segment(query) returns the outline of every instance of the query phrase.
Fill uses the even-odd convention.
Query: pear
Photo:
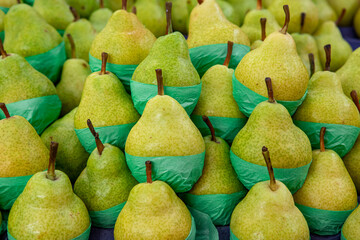
[[[97,59],[101,59],[102,52],[107,52],[110,56],[109,63],[125,65],[138,65],[146,58],[156,39],[154,35],[150,31],[146,29],[136,16],[135,14],[129,13],[125,10],[117,10],[112,16],[103,30],[98,34],[93,42],[90,50],[90,54]],[[126,4],[124,4],[123,9],[126,9]]]
[[[295,101],[301,99],[305,93],[308,85],[309,77],[307,70],[298,54],[297,55],[296,45],[292,37],[287,32],[290,16],[288,5],[284,5],[284,10],[287,17],[284,26],[280,32],[275,32],[266,37],[266,38],[259,48],[256,49],[245,55],[236,69],[235,74],[236,78],[245,86],[255,92],[265,97],[267,96],[267,90],[263,80],[267,77],[270,77],[273,81],[275,96],[276,99],[284,101]]]
[[[68,25],[74,20],[74,17],[70,9],[70,7],[66,2],[65,0],[35,0],[34,3],[33,8],[51,25],[56,29],[59,30],[65,30]]]
[[[233,234],[239,239],[247,240],[254,239],[281,240],[306,240],[310,239],[309,229],[306,221],[303,215],[295,205],[291,193],[281,181],[276,182],[268,149],[264,146],[262,149],[262,153],[265,159],[269,173],[270,181],[259,182],[253,186],[246,196],[236,207],[231,217],[230,228]]]
[[[79,13],[81,17],[86,18],[88,18],[91,14],[98,6],[97,1],[95,0],[66,0],[69,5],[75,8],[78,13]]]
[[[98,33],[104,28],[111,17],[113,13],[109,8],[106,8],[105,9],[103,1],[105,0],[100,0],[100,8],[92,13],[90,17],[89,16],[89,20],[95,29]]]
[[[17,4],[23,3],[22,2],[22,0],[3,0],[0,2],[0,6],[2,7],[9,8]]]
[[[172,12],[172,23],[174,31],[178,31],[182,33],[183,34],[187,34],[188,24],[189,17],[192,9],[191,2],[192,1],[182,0],[168,0],[168,2],[171,2],[173,6],[174,7],[172,8],[177,10]]]
[[[341,84],[341,82],[336,73],[330,72],[331,50],[331,45],[325,45],[325,49],[327,57],[327,63],[325,67],[325,71],[315,73],[310,80],[309,85],[308,93],[307,97],[301,106],[297,110],[293,117],[295,120],[309,122],[334,124],[349,125],[360,127],[360,117],[355,105],[344,93]]]
[[[192,222],[192,218],[189,211],[185,205],[177,196],[170,186],[161,181],[156,181],[152,182],[151,175],[151,161],[146,161],[146,168],[147,182],[138,184],[131,191],[127,202],[120,213],[115,225],[114,234],[115,240],[139,239],[146,240],[161,239],[182,240],[187,238],[191,230]]]
[[[342,234],[346,240],[356,240],[360,234],[360,229],[359,225],[360,219],[360,207],[357,207],[349,216],[346,220],[342,228]]]
[[[93,151],[88,160],[86,167],[76,181],[74,187],[74,192],[83,200],[89,211],[98,211],[105,210],[120,204],[126,201],[132,188],[137,184],[137,182],[126,165],[125,157],[122,151],[118,148],[109,144],[103,144],[99,138],[99,134],[95,132],[95,131],[89,118],[88,124],[91,131],[95,138],[97,148]]]
[[[0,8],[0,32],[3,32],[4,30],[4,22],[5,14]]]
[[[46,169],[47,165],[47,159],[49,152],[37,134],[35,130],[27,120],[20,116],[10,116],[8,111],[4,103],[0,103],[0,107],[7,118],[0,120],[0,149],[3,149],[0,152],[0,178],[10,177],[27,176]]]
[[[74,122],[76,129],[80,129],[87,128],[87,120],[91,118],[95,128],[96,127],[100,127],[127,124],[136,122],[140,117],[135,109],[130,96],[127,93],[124,87],[118,78],[112,73],[106,71],[106,61],[108,56],[107,53],[102,53],[103,59],[101,71],[93,73],[87,77],[84,87],[80,103],[75,115]]]
[[[165,10],[164,12],[165,6],[160,6],[160,0],[137,0],[134,6],[136,7],[138,19],[143,23],[145,27],[151,31],[157,38],[166,34],[166,19]]]
[[[224,15],[229,21],[238,26],[240,25],[240,17],[236,12],[233,6],[225,0],[216,0],[217,3],[220,7],[224,14]]]
[[[335,11],[338,16],[340,16],[342,13],[343,9],[346,9],[346,13],[344,17],[340,22],[339,20],[339,26],[350,26],[352,23],[352,21],[356,12],[359,7],[359,2],[356,0],[327,0],[329,4]]]
[[[319,21],[318,9],[316,5],[310,0],[274,0],[268,9],[274,15],[278,22],[278,23],[282,23],[284,20],[284,16],[281,9],[283,5],[288,5],[290,9],[291,15],[288,32],[292,33],[300,31],[301,14],[302,12],[306,13],[308,21],[305,22],[302,30],[304,33],[308,33],[312,34],[317,28]]]
[[[66,36],[69,40],[72,50],[72,58],[66,61],[64,64],[62,71],[61,79],[59,83],[56,87],[57,92],[60,99],[62,103],[62,109],[61,114],[62,116],[68,113],[79,105],[84,85],[86,79],[91,73],[90,66],[86,61],[82,59],[76,58],[76,48],[75,42],[71,35],[67,34]]]
[[[43,142],[49,150],[52,141],[57,141],[60,145],[58,150],[56,167],[60,170],[67,174],[73,184],[77,178],[85,167],[89,154],[85,150],[78,139],[76,134],[74,130],[74,117],[76,112],[76,108],[63,117],[52,124],[42,133],[41,138]]]
[[[296,203],[313,208],[325,210],[338,211],[353,210],[357,205],[357,194],[355,186],[342,160],[338,154],[332,150],[326,150],[324,142],[325,127],[322,127],[320,134],[320,150],[313,150],[313,161],[311,165],[306,179],[303,186],[294,195],[294,199]]]
[[[4,44],[5,49],[9,52],[18,54],[25,57],[41,54],[46,52],[56,47],[62,42],[62,38],[55,28],[48,24],[33,8],[26,4],[19,4],[12,7],[6,15],[4,22],[4,28],[6,32],[6,38]]]
[[[188,42],[189,48],[192,48],[200,46],[207,45],[225,43],[231,41],[237,44],[241,44],[245,45],[250,46],[250,42],[249,39],[243,31],[237,26],[227,20],[219,6],[215,0],[198,0],[199,5],[194,8],[191,13],[189,23],[189,29]]]
[[[353,52],[345,63],[340,69],[336,71],[337,77],[341,80],[342,88],[346,96],[350,97],[350,95],[351,91],[355,90],[360,93],[360,70],[358,66],[360,62],[360,47]]]
[[[90,224],[90,220],[88,212],[83,202],[73,192],[71,183],[66,174],[55,169],[55,162],[58,143],[54,142],[51,144],[49,166],[47,172],[38,172],[29,180],[23,192],[17,199],[11,209],[8,220],[8,231],[14,238],[19,240],[45,239],[73,239],[79,236],[89,228]]]
[[[335,21],[337,20],[337,16],[336,13],[329,4],[327,0],[313,0],[318,9],[319,21],[319,25],[327,21]]]
[[[122,9],[123,5],[123,1],[117,0],[104,0],[104,6],[111,9],[112,11],[116,11],[117,10]],[[131,10],[132,9],[135,2],[135,0],[127,0],[127,10]]]
[[[257,5],[257,0],[227,0],[227,2],[231,3],[233,6],[237,14],[238,15],[239,15],[240,20],[239,24],[236,25],[240,26],[243,25],[243,22],[246,15],[249,11],[255,9]]]
[[[260,18],[261,34],[261,39],[254,41],[251,46],[251,50],[254,50],[260,47],[266,38],[266,25],[267,19],[265,18]]]
[[[241,28],[245,34],[249,37],[251,43],[253,43],[257,40],[261,40],[261,26],[259,22],[261,18],[265,18],[267,19],[266,26],[266,30],[267,34],[270,34],[281,29],[275,18],[270,11],[262,8],[262,0],[258,0],[258,2],[257,9],[253,10],[246,14],[243,25]]]
[[[352,49],[349,43],[344,40],[340,31],[337,26],[345,14],[344,10],[343,13],[336,22],[331,21],[327,21],[320,25],[318,29],[314,34],[315,39],[319,48],[319,53],[322,65],[324,69],[326,62],[326,56],[324,52],[320,50],[326,45],[330,44],[332,47],[332,54],[331,58],[333,59],[330,70],[332,71],[336,71],[343,66],[352,53]]]
[[[359,9],[356,14],[354,18],[353,26],[354,26],[357,36],[360,36],[360,9]],[[1,27],[1,20],[0,21],[0,29]],[[1,18],[1,15],[0,17]]]

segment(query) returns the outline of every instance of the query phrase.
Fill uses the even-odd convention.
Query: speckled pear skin
[[[319,53],[321,61],[323,68],[325,68],[326,58],[325,52],[323,49],[324,45],[331,44],[331,63],[330,67],[331,71],[336,71],[343,66],[352,53],[352,49],[349,43],[346,42],[343,38],[340,31],[334,22],[328,21],[321,24],[314,34],[317,44],[319,48]]]
[[[350,26],[352,23],[352,21],[356,12],[359,7],[359,2],[356,0],[328,0],[329,5],[333,8],[339,17],[344,7],[347,11],[344,17],[340,22],[339,26]]]
[[[193,115],[197,115],[202,116],[202,115],[211,116],[233,118],[245,118],[245,116],[241,113],[235,100],[232,94],[233,87],[232,84],[232,78],[234,70],[227,67],[223,65],[215,65],[206,72],[202,78],[202,88],[200,97],[198,102],[193,112]]]
[[[162,36],[166,34],[166,19],[165,4],[164,6],[160,5],[160,1],[158,0],[137,0],[134,6],[135,6],[137,10],[137,14],[136,15],[140,21],[144,24],[144,26],[148,29],[157,37],[158,37]]]
[[[89,19],[89,20],[97,32],[100,32],[106,25],[108,21],[111,17],[113,13],[110,9],[106,8],[100,8],[92,13]]]
[[[307,34],[293,33],[292,36],[296,44],[297,50],[298,53],[308,72],[309,74],[310,72],[310,68],[309,55],[311,52],[314,56],[315,70],[315,72],[323,70],[322,65],[320,60],[319,51],[315,40],[313,36],[309,34]]]
[[[90,220],[88,212],[84,203],[73,192],[71,183],[66,174],[57,170],[55,172],[57,178],[54,182],[46,177],[47,172],[40,172],[34,175],[28,182],[23,192],[15,202],[11,209],[8,220],[8,229],[10,233],[15,239],[20,240],[44,239],[51,240],[66,240],[75,238],[84,232],[90,226]]]
[[[256,40],[251,46],[251,51],[256,49],[260,47],[262,45],[263,41],[261,40]]]
[[[359,66],[360,62],[360,49],[356,49],[350,56],[346,62],[336,73],[340,80],[341,80],[342,88],[346,96],[351,97],[350,92],[356,89],[357,93],[360,93],[360,70],[358,66]]]
[[[4,31],[4,22],[5,14],[1,9],[0,11],[0,32]]]
[[[148,56],[140,64],[136,69],[131,80],[148,84],[157,85],[156,69],[162,69],[164,86],[178,87],[191,86],[200,84],[200,77],[193,65],[192,65],[189,53],[188,46],[184,37],[181,33],[177,32],[161,37],[156,41]]]
[[[319,20],[319,24],[320,26],[323,22],[330,21],[336,21],[338,17],[337,16],[335,12],[328,3],[327,0],[313,0],[319,11],[318,10]]]
[[[6,119],[0,120],[0,149],[2,149],[0,152],[0,177],[12,177],[32,175],[37,172],[47,169],[48,164],[49,152],[37,134],[35,130],[27,120],[20,116],[14,116]]]
[[[19,4],[12,7],[6,15],[4,22],[4,28],[6,32],[6,37],[4,43],[5,50],[10,53],[16,53],[24,57],[36,55],[47,52],[60,44],[62,40],[60,34],[37,13],[35,9],[26,4]],[[19,41],[19,39],[26,39],[26,41]]]
[[[285,107],[277,103],[270,103],[266,101],[257,105],[246,124],[237,135],[234,140],[231,148],[232,152],[240,158],[251,163],[259,165],[266,166],[261,150],[263,146],[267,147],[271,153],[271,161],[274,168],[296,168],[306,165],[311,162],[312,156],[310,141],[304,132],[294,125],[290,115]]]
[[[125,10],[117,10],[112,16],[103,30],[98,34],[93,42],[89,53],[94,57],[100,60],[102,52],[107,52],[109,55],[108,63],[127,65],[136,65],[141,63],[148,55],[156,39],[154,35],[147,29],[143,25],[136,16],[135,14],[126,12]]]
[[[245,34],[249,37],[251,43],[253,43],[257,40],[261,40],[261,27],[260,20],[261,18],[265,18],[267,19],[266,24],[266,34],[269,35],[272,33],[281,29],[280,25],[277,22],[275,18],[269,10],[265,9],[259,10],[255,9],[253,10],[252,10],[245,16],[244,23],[241,28]]]
[[[199,131],[190,119],[183,107],[174,99],[169,96],[163,96],[158,95],[149,100],[145,107],[143,114],[140,119],[131,130],[128,136],[125,146],[125,152],[133,156],[146,157],[169,156],[183,156],[200,154],[205,151],[205,144],[201,134]]]
[[[88,18],[92,12],[98,8],[98,2],[95,0],[66,0],[69,5],[75,8],[76,12],[82,17],[84,18]]]
[[[22,57],[16,54],[9,54],[11,55],[5,58],[0,58],[0,102],[3,102],[7,104],[27,99],[29,99],[56,94],[56,89],[52,82],[44,75],[36,70]]]
[[[116,222],[114,232],[115,240],[120,240],[137,239],[148,240],[161,239],[182,240],[186,239],[190,232],[192,222],[190,213],[185,205],[177,196],[170,186],[161,181],[155,181],[152,183],[140,183],[132,189],[128,200],[121,212]]]
[[[295,202],[302,205],[314,208],[326,210],[338,211],[353,210],[357,205],[357,194],[355,186],[341,158],[332,150],[327,150],[324,152],[320,152],[320,150],[313,150],[313,161],[311,165],[306,179],[303,186],[294,195]]]
[[[108,209],[127,201],[131,189],[138,183],[132,175],[126,164],[125,157],[122,151],[118,148],[109,144],[104,144],[105,147],[100,157],[97,148],[93,151],[88,160],[87,165],[77,180],[74,186],[74,192],[83,200],[89,211],[99,211]]]
[[[360,138],[358,138],[353,147],[351,151],[343,157],[343,161],[354,183],[358,193],[359,191],[360,193]]]
[[[360,235],[360,224],[359,226],[360,218],[360,209],[358,206],[349,216],[346,220],[342,228],[342,233],[346,240],[357,240]]]
[[[232,23],[238,26],[240,25],[240,17],[236,12],[234,8],[230,3],[225,0],[216,0],[217,3],[220,7],[225,17]]]
[[[267,98],[268,96],[265,80],[266,76],[271,78],[274,91],[274,95],[275,99],[285,101],[295,101],[301,99],[305,93],[308,85],[309,75],[304,64],[303,63],[297,52],[295,42],[289,33],[285,34],[279,32],[275,32],[267,36],[267,37],[260,47],[248,53],[241,61],[235,71],[236,78],[244,85],[253,91]]]
[[[79,105],[86,78],[91,74],[90,66],[85,60],[81,59],[69,59],[64,63],[62,71],[61,79],[59,83],[56,87],[57,93],[62,103],[62,107],[61,114],[62,116],[68,113]]]
[[[319,17],[318,10],[317,6],[314,4],[312,0],[273,0],[268,8],[270,12],[274,15],[278,23],[282,25],[285,19],[285,15],[283,9],[283,5],[288,5],[290,12],[290,19],[288,31],[291,33],[300,32],[301,24],[300,25],[301,19],[301,13],[306,13],[307,19],[304,24],[303,31],[305,33],[313,33],[317,29],[319,21]]]
[[[247,240],[259,239],[276,240],[309,240],[310,235],[307,223],[304,217],[298,208],[294,205],[294,201],[290,192],[282,182],[276,181],[278,189],[274,191],[271,190],[269,186],[269,181],[264,181],[254,185],[243,200],[237,205],[231,217],[230,227],[232,232],[238,239]]]
[[[0,6],[8,8],[12,7],[14,5],[18,4],[18,1],[16,0],[3,0],[0,2]],[[22,0],[20,1],[23,2]]]
[[[81,19],[77,21],[70,24],[69,25],[66,29],[65,34],[64,32],[64,37],[66,52],[68,58],[71,58],[71,47],[69,41],[67,37],[67,34],[71,34],[74,40],[76,48],[76,57],[85,60],[87,63],[89,60],[89,51],[95,38],[97,33],[95,29],[89,21],[85,19]]]
[[[62,118],[56,121],[52,124],[42,133],[41,138],[44,143],[49,150],[51,141],[59,142],[58,152],[57,153],[56,168],[66,173],[70,179],[72,183],[74,183],[86,165],[89,155],[83,147],[78,139],[76,134],[74,130],[74,117],[76,110],[76,108]]]
[[[340,80],[335,73],[326,71],[324,72],[318,72],[314,74],[309,83],[308,95],[302,105],[297,110],[293,117],[294,120],[310,122],[335,124],[350,125],[360,127],[360,118],[359,113],[354,103],[343,92]]]
[[[232,41],[236,44],[241,44],[245,45],[250,46],[250,42],[249,39],[243,31],[236,25],[228,21],[224,15],[220,7],[215,0],[205,0],[201,5],[197,5],[192,11],[190,16],[189,25],[189,33],[187,41],[190,48],[199,47],[199,46],[216,44],[227,43],[228,41]]]
[[[67,4],[65,0],[35,0],[34,3],[33,8],[51,25],[56,29],[59,30],[65,30],[66,27],[74,20],[74,16],[70,10],[70,6]]]
[[[210,136],[204,137],[205,145],[205,159],[203,171],[202,175],[200,178],[190,191],[189,193],[195,195],[218,194],[230,194],[234,193],[239,192],[245,189],[245,188],[237,178],[236,173],[231,164],[230,159],[230,148],[228,144],[220,137],[216,137],[217,142],[212,141]]]
[[[118,125],[133,123],[137,121],[140,117],[134,106],[130,96],[126,91],[124,87],[118,78],[114,74],[109,72],[103,75],[98,74],[101,72],[95,72],[88,76],[85,83],[80,103],[75,115],[75,128],[80,129],[87,128],[87,120],[91,119],[94,127],[100,127]]]

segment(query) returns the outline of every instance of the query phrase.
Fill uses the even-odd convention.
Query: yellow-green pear
[[[340,78],[343,91],[349,98],[350,96],[351,98],[350,93],[354,90],[359,93],[360,93],[360,70],[358,66],[359,66],[360,62],[360,47],[353,52],[345,63],[340,69],[336,71],[338,78]]]
[[[98,33],[105,27],[108,21],[111,17],[113,13],[109,8],[105,8],[104,5],[104,0],[100,0],[100,8],[93,12],[89,18],[89,20],[95,29]]]
[[[342,234],[346,240],[357,240],[360,235],[360,223],[359,225],[360,219],[360,207],[357,207],[349,216],[346,220],[342,228]]]
[[[354,20],[353,25],[357,34],[357,36],[360,36],[360,9],[359,9],[356,14],[354,18]],[[0,24],[1,26],[1,22]]]
[[[96,0],[66,0],[69,5],[75,8],[78,13],[79,13],[81,17],[88,18],[94,10],[96,10],[98,6]]]
[[[233,6],[236,12],[236,13],[239,17],[240,22],[239,22],[238,26],[244,25],[243,24],[243,22],[245,17],[248,12],[256,8],[257,4],[257,0],[227,0],[227,2],[231,3]]]
[[[17,4],[23,3],[22,2],[22,0],[1,0],[0,5],[2,7],[9,8]]]
[[[165,6],[162,6],[161,3],[163,1],[157,0],[137,0],[134,6],[136,7],[136,11],[137,11],[136,15],[140,21],[144,24],[144,26],[148,29],[157,37],[158,37],[162,36],[166,34],[166,21]]]
[[[342,14],[343,9],[346,9],[346,13],[343,19],[339,22],[339,26],[350,26],[352,23],[352,21],[356,12],[359,7],[359,1],[355,0],[327,0],[329,4],[335,11],[338,17],[339,16]]]
[[[319,19],[319,26],[323,23],[327,21],[336,21],[337,17],[336,13],[333,9],[329,4],[327,0],[313,0],[318,9]]]

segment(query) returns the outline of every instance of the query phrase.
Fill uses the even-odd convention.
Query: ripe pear
[[[358,67],[360,63],[360,48],[359,48],[353,52],[345,63],[340,69],[336,71],[337,77],[341,80],[342,88],[345,94],[349,97],[351,97],[350,95],[351,91],[356,90],[359,94],[360,92],[360,70]]]
[[[189,29],[188,42],[189,48],[192,48],[200,46],[207,45],[225,43],[231,41],[237,44],[241,44],[245,45],[250,46],[250,42],[249,39],[243,31],[237,26],[227,20],[219,6],[215,0],[199,0],[199,5],[194,8],[191,13],[189,23]]]
[[[76,47],[75,42],[71,35],[67,34],[66,36],[69,40],[72,50],[72,58],[66,61],[63,66],[62,72],[61,79],[59,83],[56,87],[58,95],[62,103],[62,109],[61,114],[62,116],[68,113],[79,105],[84,85],[86,79],[91,73],[90,66],[86,61],[82,59],[76,58]]]
[[[227,2],[231,3],[240,19],[240,20],[239,24],[236,25],[240,26],[243,25],[243,22],[246,14],[251,10],[255,9],[257,5],[257,0],[227,0]]]
[[[0,2],[0,6],[2,7],[9,8],[17,4],[22,3],[22,0],[3,0]]]
[[[76,181],[74,187],[74,192],[83,200],[89,211],[98,211],[105,210],[120,204],[126,201],[132,188],[137,184],[137,182],[126,165],[125,157],[122,151],[118,148],[109,144],[103,144],[99,138],[99,134],[95,132],[95,131],[90,120],[88,120],[88,124],[91,131],[95,138],[97,147],[91,154],[87,162],[86,167]]]
[[[356,14],[354,18],[354,22],[353,25],[357,34],[357,36],[360,36],[360,9],[359,9]],[[1,27],[1,23],[0,24]],[[0,17],[1,18],[1,15]],[[1,20],[0,21],[1,22]]]
[[[287,16],[284,26],[280,32],[275,32],[266,37],[266,38],[260,47],[248,53],[241,61],[236,69],[235,74],[238,81],[253,91],[265,97],[267,96],[267,91],[266,84],[264,84],[264,78],[269,77],[272,79],[274,88],[275,99],[285,101],[295,101],[301,99],[305,93],[308,85],[309,75],[301,59],[297,53],[295,41],[293,39],[287,32],[290,14],[287,5],[283,6]]]
[[[160,5],[161,0],[137,0],[134,6],[136,7],[137,12],[136,14],[139,20],[143,23],[145,27],[151,31],[157,38],[166,34],[166,23],[165,6]]]
[[[190,232],[192,224],[192,219],[189,211],[186,206],[177,196],[170,186],[161,181],[156,181],[152,182],[151,175],[151,162],[147,160],[147,182],[136,185],[131,191],[128,200],[120,213],[115,225],[114,234],[115,240],[139,239],[146,240],[161,239],[182,240],[187,238]]]
[[[73,192],[71,183],[66,174],[55,169],[55,161],[57,148],[58,144],[54,142],[51,145],[49,165],[47,172],[38,172],[29,180],[22,194],[17,199],[11,209],[8,220],[8,231],[14,238],[20,240],[25,239],[29,240],[42,239],[73,239],[79,236],[89,228],[90,224],[90,220],[88,212],[83,202]]]
[[[122,4],[123,6],[122,2],[124,1],[116,0],[104,0],[104,6],[111,9],[113,11],[115,11],[123,8]],[[132,9],[135,2],[135,0],[127,0],[127,8],[126,8],[129,12]]]
[[[327,0],[329,4],[335,11],[338,16],[340,16],[342,13],[343,9],[346,9],[346,13],[343,19],[339,22],[339,26],[350,26],[352,23],[352,21],[356,12],[359,7],[359,2],[356,0]]]
[[[304,132],[294,125],[290,115],[286,108],[282,105],[276,102],[272,93],[271,79],[267,77],[266,82],[268,89],[269,100],[261,103],[254,109],[247,123],[240,131],[235,138],[231,148],[232,152],[240,158],[251,163],[264,166],[265,163],[260,152],[258,149],[265,145],[271,150],[272,156],[272,163],[275,168],[295,168],[304,166],[310,163],[312,158],[310,141]]]
[[[358,206],[349,216],[346,220],[342,228],[342,234],[346,240],[356,240],[360,234],[360,224],[359,226],[360,218],[360,209]]]
[[[266,25],[267,19],[265,18],[260,18],[261,34],[261,39],[254,41],[251,46],[251,50],[254,50],[260,47],[265,39],[266,39]]]
[[[224,15],[229,21],[238,26],[240,25],[240,15],[237,14],[233,6],[225,0],[216,0],[217,3],[220,7],[224,14]]]
[[[93,11],[97,9],[98,5],[96,0],[66,0],[69,5],[75,8],[76,12],[78,12],[82,18],[88,18],[91,14]]]
[[[187,34],[188,24],[189,17],[192,9],[191,2],[192,1],[182,0],[168,0],[168,2],[171,2],[173,6],[174,7],[172,8],[177,10],[172,12],[172,24],[174,31],[178,31],[182,33],[183,34]]]
[[[309,229],[306,221],[303,215],[295,205],[291,193],[281,181],[276,181],[274,175],[268,149],[264,146],[262,150],[270,176],[270,181],[259,182],[253,186],[246,196],[236,207],[232,215],[230,226],[232,233],[239,239],[247,240],[254,239],[281,240],[306,240],[310,239]]]
[[[98,34],[93,42],[90,50],[90,54],[97,59],[101,59],[102,52],[107,52],[110,56],[109,63],[125,65],[138,65],[146,58],[156,39],[154,35],[147,29],[143,25],[139,20],[134,13],[129,13],[125,10],[117,10],[112,16],[103,30]]]
[[[4,103],[0,103],[0,107],[7,118],[0,120],[0,149],[3,149],[0,152],[0,177],[10,177],[27,176],[46,169],[47,165],[47,160],[49,152],[48,150],[39,137],[35,130],[27,120],[20,116],[10,116]]]
[[[74,183],[86,165],[87,160],[89,155],[83,147],[78,139],[76,134],[74,130],[74,117],[76,112],[76,108],[63,117],[52,124],[42,133],[41,138],[44,143],[49,150],[52,141],[58,142],[60,146],[58,150],[56,166],[58,170],[62,171],[67,174],[70,179],[72,183]]]
[[[98,33],[104,28],[111,17],[113,13],[109,8],[105,8],[103,2],[103,0],[101,0],[100,3],[100,8],[93,12],[89,18],[89,20],[95,29]]]
[[[319,26],[323,23],[327,21],[336,21],[337,17],[336,13],[333,9],[329,4],[327,0],[313,0],[318,9],[319,19]]]

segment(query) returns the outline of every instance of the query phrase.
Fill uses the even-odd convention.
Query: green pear
[[[0,5],[2,7],[9,8],[17,4],[22,3],[22,0],[1,0]]]
[[[89,228],[90,224],[90,218],[85,205],[73,192],[71,183],[66,174],[55,169],[55,161],[57,148],[58,144],[54,142],[51,144],[49,168],[47,172],[39,172],[32,176],[21,195],[17,199],[11,209],[8,220],[8,231],[14,239],[23,240],[48,239],[73,239],[79,236]]]
[[[166,34],[166,23],[165,6],[161,6],[159,0],[137,0],[135,4],[138,19],[143,23],[145,27],[151,31],[157,38]]]
[[[63,66],[62,72],[61,79],[59,83],[56,87],[57,92],[60,99],[62,103],[62,109],[61,114],[62,116],[68,113],[79,105],[84,85],[86,79],[91,73],[90,66],[86,61],[82,59],[76,58],[76,51],[75,44],[74,40],[70,34],[65,35],[69,40],[70,44],[72,48],[72,58],[66,61]]]
[[[215,0],[206,0],[203,2],[200,0],[198,0],[200,4],[195,7],[192,11],[190,16],[189,25],[189,33],[187,41],[188,41],[189,48],[192,48],[200,46],[224,43],[231,41],[237,44],[241,44],[245,45],[250,46],[250,42],[249,39],[243,31],[239,27],[232,23],[227,20],[218,4],[217,4]]]
[[[243,25],[243,22],[246,14],[251,10],[255,9],[257,5],[257,0],[227,0],[227,2],[231,3],[233,6],[240,20],[239,24],[236,25],[240,26]]]
[[[115,225],[114,234],[115,240],[139,239],[146,240],[161,239],[182,240],[187,238],[191,230],[192,220],[190,213],[186,206],[177,196],[170,186],[164,182],[160,181],[156,181],[152,182],[151,175],[151,162],[147,160],[147,182],[136,185],[131,191],[128,200],[119,215]]]
[[[100,8],[93,12],[89,18],[89,20],[95,29],[98,33],[104,28],[111,17],[113,13],[109,8],[105,8],[104,5],[103,0],[101,0],[100,3]]]
[[[287,33],[287,29],[289,21],[289,9],[287,5],[283,6],[287,16],[283,29],[279,32],[277,31],[267,36],[261,46],[245,55],[236,69],[235,74],[238,81],[253,91],[265,97],[267,96],[267,89],[264,80],[267,76],[271,78],[274,86],[275,98],[282,101],[295,101],[301,99],[304,95],[308,85],[309,75],[302,61],[297,52],[295,42],[289,33]]]
[[[336,13],[329,4],[327,0],[313,0],[318,9],[319,21],[319,26],[323,23],[327,21],[336,21],[337,17]]]
[[[9,52],[18,54],[25,57],[41,54],[46,52],[56,47],[62,42],[62,38],[55,28],[48,24],[33,8],[26,4],[19,4],[12,7],[6,15],[4,22],[4,28],[6,32],[6,36],[4,44],[5,49]]]
[[[173,9],[177,10],[172,12],[172,24],[174,31],[178,31],[184,34],[187,34],[188,24],[189,17],[191,12],[192,8],[190,5],[191,1],[183,0],[169,0],[167,1],[172,3]]]
[[[360,234],[360,229],[359,225],[360,219],[360,211],[358,206],[349,216],[346,220],[342,228],[342,234],[346,240],[356,240]]]
[[[350,95],[351,91],[355,90],[360,93],[360,70],[358,67],[360,63],[360,48],[359,48],[353,52],[345,63],[340,69],[336,71],[337,77],[341,80],[342,88],[346,96],[350,97]]]
[[[91,154],[87,162],[86,167],[76,181],[74,187],[74,192],[83,200],[89,211],[100,211],[108,209],[127,201],[130,191],[137,183],[127,166],[123,152],[118,148],[109,144],[103,144],[99,138],[98,134],[95,131],[90,120],[88,120],[88,124],[91,131],[95,138],[97,147]]]
[[[360,36],[360,9],[359,9],[356,14],[354,18],[354,20],[353,25],[357,34],[357,36]],[[0,25],[1,27],[1,22]]]
[[[35,0],[34,3],[33,8],[46,20],[48,24],[52,25],[55,29],[60,30],[65,30],[68,25],[74,20],[74,17],[70,9],[70,7],[66,2],[65,0]]]
[[[75,8],[76,12],[80,14],[80,16],[84,18],[88,18],[91,14],[93,11],[97,9],[98,5],[96,0],[66,0],[67,3],[71,6]]]
[[[240,25],[240,17],[236,12],[233,6],[225,0],[216,0],[217,3],[220,7],[224,14],[224,15],[229,21],[238,26]]]
[[[313,75],[309,82],[308,94],[305,100],[293,116],[294,120],[309,122],[346,125],[350,125],[360,127],[360,117],[357,109],[354,103],[344,94],[340,80],[336,73],[330,72],[330,59],[331,45],[325,46],[328,64],[323,72],[318,72]]]
[[[344,17],[339,23],[340,26],[349,26],[351,25],[355,14],[356,14],[357,10],[359,7],[359,1],[355,0],[327,0],[329,4],[335,11],[338,16],[340,16],[342,13],[343,9],[346,9],[346,13]]]
[[[103,53],[103,67],[100,72],[93,73],[87,77],[84,87],[80,103],[75,115],[74,122],[76,129],[82,129],[87,128],[87,120],[91,119],[95,127],[100,127],[118,125],[127,124],[137,122],[140,116],[136,111],[130,96],[126,91],[124,87],[120,81],[113,73],[107,72],[105,68],[106,64],[107,54]]]
[[[357,194],[355,186],[342,160],[338,154],[332,150],[326,150],[325,148],[324,141],[325,127],[322,127],[320,135],[320,150],[313,150],[313,160],[306,179],[303,186],[294,195],[294,199],[296,203],[302,205],[313,208],[325,210],[340,211],[353,210],[357,205]]]
[[[77,178],[85,167],[89,154],[85,150],[78,139],[76,134],[74,130],[74,119],[76,108],[63,117],[52,124],[42,133],[41,138],[45,145],[50,149],[50,145],[52,141],[58,142],[60,146],[58,150],[56,167],[60,170],[67,174],[73,184]]]
[[[306,240],[310,239],[309,229],[306,221],[299,209],[295,206],[293,198],[290,192],[287,188],[281,181],[275,180],[274,174],[271,163],[269,151],[265,146],[262,150],[270,176],[270,181],[259,182],[252,187],[246,196],[236,207],[231,217],[230,228],[232,232],[238,239],[247,240],[256,239],[279,240]]]
[[[113,11],[119,10],[123,8],[122,3],[124,1],[118,0],[104,0],[104,6],[111,9]],[[135,3],[135,0],[127,0],[127,10],[131,10],[133,7]]]

